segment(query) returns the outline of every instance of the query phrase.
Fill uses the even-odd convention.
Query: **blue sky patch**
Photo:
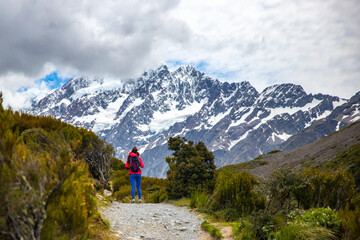
[[[55,89],[59,88],[70,79],[68,78],[62,78],[58,75],[57,71],[55,71],[45,76],[45,77],[38,80],[37,79],[37,83],[41,84],[41,82],[45,82],[47,86],[51,89]]]
[[[39,86],[44,82],[49,89],[51,90],[59,88],[63,86],[70,78],[63,78],[59,76],[57,71],[54,71],[48,74],[44,77],[35,81],[35,84]],[[24,86],[17,90],[17,92],[26,92],[29,88],[29,86]]]

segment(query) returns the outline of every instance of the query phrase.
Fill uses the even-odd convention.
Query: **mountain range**
[[[244,162],[275,149],[287,151],[306,145],[345,127],[360,119],[360,91],[349,100],[324,94],[307,94],[300,85],[288,84],[278,84],[270,86],[259,92],[247,81],[234,83],[222,82],[203,73],[190,66],[183,66],[172,72],[165,64],[157,68],[147,70],[138,78],[119,81],[108,81],[104,79],[83,77],[72,78],[60,88],[56,89],[40,100],[33,100],[31,107],[22,111],[37,115],[50,115],[74,125],[92,130],[103,139],[114,146],[117,158],[125,159],[130,149],[134,146],[138,147],[145,164],[143,175],[154,177],[165,177],[168,167],[164,157],[172,155],[167,148],[167,138],[180,136],[195,142],[202,141],[214,154],[217,167]]]

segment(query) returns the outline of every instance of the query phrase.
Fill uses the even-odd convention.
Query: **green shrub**
[[[92,239],[93,230],[92,225],[96,219],[100,221],[95,198],[94,182],[100,182],[93,179],[103,180],[102,186],[107,185],[107,160],[112,155],[111,146],[107,146],[94,133],[71,126],[52,117],[36,116],[5,110],[2,106],[2,96],[0,92],[0,226],[0,239],[7,239],[63,239]],[[90,146],[95,155],[80,146]],[[105,234],[106,228],[96,230]],[[89,172],[94,173],[93,178],[89,176]]]
[[[269,211],[273,212],[274,214],[283,210],[292,209],[296,207],[300,204],[305,206],[308,200],[308,194],[309,184],[306,178],[303,177],[299,174],[294,172],[283,170],[278,171],[274,171],[268,180],[264,182],[262,187],[269,197],[269,205],[268,207]]]
[[[340,219],[337,213],[333,210],[329,208],[318,208],[316,209],[310,209],[305,211],[303,215],[299,218],[301,222],[306,223],[311,226],[316,227],[324,227],[329,229],[338,230],[340,229]]]
[[[113,195],[115,199],[121,202],[131,202],[132,198],[131,193],[131,185],[124,185],[116,192]]]
[[[112,184],[112,191],[115,192],[119,190],[122,186],[126,185],[130,185],[130,180],[129,175],[126,170],[119,170],[115,171],[112,171],[110,175],[110,177]]]
[[[87,165],[78,163],[77,170],[73,172],[71,176],[66,180],[54,199],[49,205],[47,211],[47,216],[42,233],[42,239],[55,239],[61,236],[63,237],[68,236],[69,238],[80,235],[84,233],[90,234],[89,227],[92,220],[97,213],[97,204],[96,202],[94,188],[88,175]]]
[[[167,197],[166,191],[163,189],[164,190],[153,192],[155,193],[150,194],[147,198],[148,199],[147,202],[156,203],[160,203],[166,201]]]
[[[238,212],[237,216],[245,215],[250,213],[255,210],[264,209],[265,205],[265,197],[254,191],[254,189],[258,182],[255,177],[246,172],[236,172],[232,170],[224,170],[220,172],[216,182],[216,185],[211,205],[214,210],[234,209]]]
[[[275,236],[276,240],[317,240],[322,239],[324,240],[329,239],[329,240],[333,239],[335,240],[336,238],[335,234],[330,230],[323,227],[317,227],[302,223],[293,223],[285,226],[278,232],[277,232]]]
[[[305,169],[303,173],[304,178],[306,178],[310,185],[306,190],[305,196],[307,196],[306,198],[302,198],[302,203],[311,207],[329,207],[338,210],[344,208],[351,200],[354,195],[355,191],[355,184],[353,176],[349,172],[342,169],[334,170],[321,171],[314,169]]]

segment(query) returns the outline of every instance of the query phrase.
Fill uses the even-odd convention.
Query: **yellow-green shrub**
[[[92,148],[105,156],[103,163],[106,164],[106,160],[111,154],[111,147],[107,147],[97,138],[95,134],[80,130],[52,117],[37,117],[26,114],[14,113],[11,109],[5,110],[2,106],[2,98],[0,93],[0,218],[0,239],[55,239],[69,239],[92,238],[92,221],[101,221],[97,209],[93,184],[94,179],[89,176],[89,165],[80,150],[74,159],[76,145],[66,141],[62,129],[67,127],[74,135],[73,139],[83,134],[91,136]],[[103,230],[106,236],[106,228],[97,230],[98,234]],[[105,167],[103,177],[107,175]],[[80,141],[79,145],[84,144]]]
[[[230,209],[234,209],[238,214],[237,218],[242,215],[248,214],[256,210],[265,208],[265,198],[254,190],[255,187],[258,183],[257,179],[253,176],[246,172],[236,172],[232,170],[222,170],[217,178],[212,204],[213,210]]]
[[[42,239],[53,239],[60,238],[64,239],[66,235],[70,239],[85,233],[88,235],[91,233],[89,226],[94,217],[97,213],[97,206],[95,197],[95,191],[87,170],[87,166],[83,163],[72,163],[75,169],[69,178],[67,178],[60,189],[53,198],[47,209],[47,218],[44,224],[44,228],[42,232]]]
[[[313,169],[305,169],[304,172],[304,177],[307,178],[310,184],[310,187],[306,189],[308,191],[306,199],[302,199],[311,207],[329,207],[338,210],[345,207],[351,200],[355,193],[355,182],[353,176],[349,172],[342,169],[334,170],[321,171]]]
[[[129,185],[124,185],[117,191],[113,194],[114,198],[119,201],[122,202],[130,202],[132,198],[131,193],[131,186]]]

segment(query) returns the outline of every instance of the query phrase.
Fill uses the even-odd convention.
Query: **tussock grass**
[[[314,227],[307,224],[289,224],[281,229],[276,235],[276,239],[279,240],[333,240],[337,239],[336,236],[334,232],[326,228],[320,227]]]
[[[220,229],[218,229],[212,225],[207,221],[205,221],[207,220],[203,221],[201,225],[202,229],[208,232],[209,232],[210,235],[216,239],[221,239],[223,237],[219,230]]]
[[[207,193],[203,191],[195,191],[195,192],[191,194],[190,203],[190,207],[193,208],[197,208],[202,211],[206,210],[207,209],[210,197],[211,196]]]

